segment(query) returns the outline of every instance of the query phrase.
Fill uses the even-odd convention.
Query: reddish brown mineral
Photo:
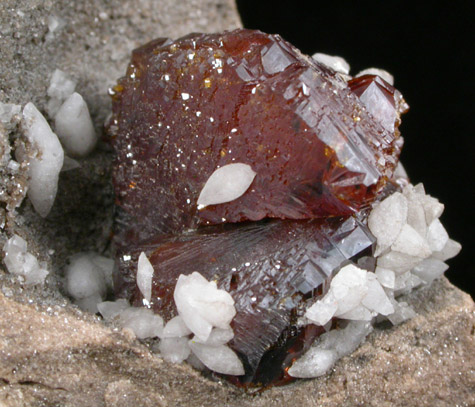
[[[362,222],[365,208],[388,186],[397,162],[402,142],[397,127],[405,102],[396,90],[378,77],[366,76],[346,82],[346,78],[306,56],[278,36],[250,30],[237,30],[219,34],[192,34],[175,41],[158,39],[134,51],[127,73],[112,90],[113,113],[109,128],[116,155],[113,172],[118,214],[115,242],[119,264],[115,278],[117,294],[141,305],[142,298],[134,282],[138,254],[144,250],[154,267],[152,307],[166,319],[176,314],[172,294],[178,275],[197,271],[230,292],[236,303],[237,314],[232,323],[235,336],[230,344],[244,363],[246,375],[237,379],[242,384],[267,384],[285,380],[285,367],[322,332],[318,327],[299,328],[297,321],[307,300],[323,293],[332,276],[345,262],[358,260],[371,268],[372,238]],[[237,199],[198,210],[197,199],[208,178],[216,169],[232,163],[248,164],[257,175],[247,191]]]
[[[278,36],[250,30],[238,30],[222,34],[192,34],[173,42],[161,38],[134,51],[127,74],[114,89],[111,131],[117,156],[114,167],[114,180],[118,205],[121,209],[120,223],[126,228],[132,228],[140,238],[147,238],[159,233],[177,233],[199,225],[262,219],[268,217],[291,219],[307,219],[319,217],[349,215],[367,205],[383,187],[392,174],[399,155],[397,136],[371,115],[341,76],[305,56]],[[216,168],[234,162],[249,164],[258,175],[246,193],[234,201],[197,210],[196,202],[203,185]]]
[[[133,281],[139,254],[144,251],[154,267],[151,307],[167,320],[176,315],[173,293],[179,275],[197,271],[209,280],[214,280],[233,297],[237,313],[232,323],[235,336],[230,345],[242,359],[247,375],[239,379],[242,384],[257,383],[264,385],[284,377],[284,370],[291,362],[287,352],[302,333],[307,336],[300,349],[306,349],[323,330],[319,328],[305,331],[297,327],[297,319],[303,315],[303,308],[307,299],[324,293],[328,281],[339,268],[350,260],[363,260],[365,255],[371,255],[374,239],[363,224],[352,217],[346,219],[336,218],[325,220],[297,221],[271,220],[234,225],[223,225],[203,227],[193,232],[174,237],[159,237],[150,241],[130,246],[118,256],[121,273],[115,286],[121,296],[128,296],[136,306],[143,306],[143,297]],[[299,354],[294,350],[291,356],[295,357]]]

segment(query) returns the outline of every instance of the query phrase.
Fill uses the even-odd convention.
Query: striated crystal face
[[[126,75],[113,90],[113,115],[110,128],[117,156],[113,172],[118,206],[121,210],[119,223],[128,228],[132,226],[139,238],[146,238],[158,233],[175,233],[201,225],[271,218],[298,219],[349,215],[367,205],[383,187],[395,168],[400,148],[398,133],[391,131],[386,110],[384,119],[375,118],[364,97],[362,102],[342,76],[304,55],[277,35],[269,35],[250,30],[238,30],[222,34],[192,34],[173,42],[163,39],[156,40],[134,51]],[[246,193],[234,201],[197,210],[196,201],[205,182],[216,169],[234,162],[249,164],[257,175]],[[391,118],[397,119],[398,113],[394,109]],[[385,89],[384,96],[390,98],[390,92]]]
[[[139,254],[144,251],[154,267],[151,307],[167,320],[176,315],[173,294],[176,282],[180,274],[188,275],[196,271],[230,293],[234,300],[237,313],[232,323],[235,337],[229,345],[242,359],[246,372],[246,376],[238,378],[241,384],[257,383],[264,385],[272,381],[285,379],[285,369],[298,352],[294,350],[290,356],[288,351],[301,334],[305,334],[306,338],[302,343],[302,350],[310,345],[315,337],[324,331],[321,327],[304,330],[298,327],[297,321],[302,315],[307,300],[326,291],[327,284],[335,272],[350,260],[362,259],[372,253],[374,239],[364,224],[352,217],[323,220],[297,221],[268,220],[237,225],[222,225],[205,227],[180,236],[160,237],[128,247],[118,253],[120,274],[116,280],[116,288],[122,296],[128,296],[136,306],[141,306],[143,298],[133,279]]]
[[[324,294],[332,277],[345,263],[354,262],[369,270],[374,270],[373,239],[365,224],[366,209],[377,197],[396,187],[391,182],[402,144],[397,126],[406,106],[399,92],[379,77],[368,75],[350,80],[306,56],[278,36],[250,30],[237,30],[218,34],[191,34],[175,41],[157,39],[134,51],[127,73],[112,90],[113,110],[109,131],[116,156],[113,173],[118,211],[117,230],[114,240],[118,263],[115,278],[116,295],[130,299],[138,307],[144,302],[135,280],[139,254],[144,251],[153,266],[151,308],[166,319],[176,315],[173,293],[178,277],[196,271],[230,293],[234,300],[237,313],[232,322],[234,337],[229,344],[244,364],[245,375],[228,379],[244,386],[282,383],[289,379],[285,369],[325,330],[314,325],[301,326],[298,321],[309,302]],[[226,198],[200,193],[218,188],[220,182],[226,183]],[[234,176],[243,178],[233,183]]]

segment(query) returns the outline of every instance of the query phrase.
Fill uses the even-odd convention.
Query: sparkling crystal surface
[[[136,264],[139,254],[144,251],[154,267],[151,304],[152,308],[167,320],[177,314],[172,295],[179,275],[197,271],[208,279],[217,281],[219,287],[228,291],[234,299],[237,313],[232,323],[235,336],[230,345],[242,359],[246,370],[246,376],[240,379],[242,384],[255,383],[264,384],[284,377],[285,361],[291,346],[303,332],[296,325],[307,299],[324,293],[335,271],[351,259],[356,260],[372,252],[374,240],[367,227],[353,217],[324,220],[296,221],[267,220],[236,225],[220,225],[203,228],[178,236],[161,237],[124,248],[118,255],[120,275],[116,275],[116,286],[121,296],[127,296],[138,306],[143,305],[143,297],[135,282]],[[317,328],[312,336],[307,329],[308,346],[319,332]]]
[[[192,34],[177,40],[157,39],[134,51],[126,74],[111,91],[113,110],[108,129],[116,157],[112,168],[117,207],[117,219],[114,243],[118,261],[115,277],[116,295],[130,299],[137,306],[143,305],[143,297],[136,283],[137,258],[144,251],[154,268],[150,303],[153,309],[167,320],[177,315],[172,295],[179,275],[198,272],[232,294],[237,312],[232,324],[235,336],[229,344],[243,362],[246,375],[227,379],[244,386],[282,383],[289,379],[285,369],[325,330],[314,325],[300,326],[297,322],[307,303],[324,294],[335,272],[343,265],[352,261],[369,270],[374,270],[374,240],[364,223],[366,210],[376,197],[396,187],[392,180],[402,144],[398,129],[400,115],[407,108],[399,92],[376,75],[367,75],[351,80],[306,56],[278,36],[251,30],[237,30],[218,34]],[[250,186],[235,200],[198,208],[197,202],[204,185],[216,170],[232,163],[246,164],[255,174]]]
[[[127,73],[113,90],[113,114],[109,128],[117,155],[113,173],[120,221],[124,229],[133,229],[133,237],[147,238],[159,233],[176,233],[200,225],[263,219],[267,217],[298,219],[350,215],[368,204],[393,174],[401,144],[386,117],[381,121],[369,112],[356,84],[352,89],[342,76],[304,55],[277,35],[269,35],[250,30],[237,30],[221,34],[193,34],[173,42],[163,39],[156,40],[134,51]],[[232,202],[210,206],[198,212],[196,203],[202,187],[217,168],[235,162],[249,164],[257,174],[252,185],[245,194]],[[398,113],[393,109],[392,116],[396,121]]]

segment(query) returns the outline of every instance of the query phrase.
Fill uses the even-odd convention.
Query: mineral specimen
[[[115,240],[116,258],[115,290],[118,297],[126,297],[136,306],[147,305],[167,320],[181,314],[174,293],[180,278],[198,272],[232,297],[236,312],[231,324],[234,335],[226,345],[238,355],[244,367],[245,374],[230,373],[229,380],[245,386],[282,383],[291,379],[287,372],[295,359],[306,351],[317,337],[338,324],[336,316],[351,316],[351,310],[336,309],[325,324],[303,322],[306,308],[329,292],[332,278],[350,262],[361,267],[361,294],[356,305],[371,319],[378,311],[387,314],[395,310],[374,273],[376,262],[373,254],[376,241],[365,222],[371,203],[400,188],[393,178],[402,143],[398,129],[400,115],[408,108],[399,92],[377,75],[364,75],[354,79],[304,55],[278,36],[250,30],[236,30],[219,34],[192,34],[177,40],[157,39],[134,51],[126,74],[111,91],[113,110],[108,129],[116,155],[113,172],[118,212]],[[184,360],[187,356],[186,340],[178,334],[173,341],[163,336],[162,349],[175,348]],[[200,345],[189,344],[194,353],[208,368],[209,355]],[[150,290],[149,274],[136,271],[139,258],[144,266],[144,255],[153,267]],[[370,291],[383,301],[381,309],[367,295]],[[228,351],[220,348],[224,357],[232,359]]]

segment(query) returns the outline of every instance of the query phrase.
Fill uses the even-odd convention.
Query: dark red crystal
[[[400,152],[396,134],[388,130],[373,117],[341,76],[304,55],[277,35],[269,35],[250,30],[238,30],[221,34],[193,34],[173,42],[161,38],[134,51],[127,74],[114,89],[112,126],[113,144],[117,154],[113,172],[117,203],[121,210],[120,221],[143,239],[159,233],[176,233],[199,225],[262,219],[268,217],[296,219],[349,215],[367,205],[392,175]],[[234,201],[197,210],[196,201],[206,181],[216,168],[234,162],[249,164],[257,174],[253,183],[246,193]]]
[[[243,361],[246,375],[232,380],[244,385],[264,385],[287,381],[286,369],[294,358],[304,351],[322,331],[321,327],[300,327],[297,323],[308,300],[323,294],[333,274],[345,263],[356,260],[370,268],[373,240],[364,223],[364,209],[389,186],[402,144],[397,128],[404,104],[401,95],[392,87],[375,76],[356,78],[347,83],[345,77],[307,57],[278,36],[250,30],[236,30],[219,34],[192,34],[175,41],[158,39],[134,51],[127,73],[113,90],[113,115],[108,128],[116,155],[112,171],[118,211],[115,241],[118,264],[115,280],[116,294],[141,306],[142,298],[135,281],[138,254],[144,250],[154,267],[152,308],[166,319],[176,315],[173,292],[178,276],[197,271],[231,293],[236,303],[237,314],[232,323],[235,335],[230,345]],[[243,163],[251,166],[257,175],[248,190],[236,200],[197,210],[197,199],[206,181],[216,169],[230,163]],[[376,107],[382,100],[383,110]]]
[[[352,217],[344,219],[334,218],[325,220],[293,221],[270,220],[234,225],[230,224],[204,227],[180,236],[163,236],[125,248],[118,256],[120,273],[115,286],[120,296],[127,296],[136,306],[142,306],[143,298],[134,281],[137,259],[143,250],[155,268],[152,283],[152,308],[167,320],[177,314],[172,295],[180,273],[187,275],[197,271],[209,280],[217,281],[219,287],[228,291],[234,299],[237,313],[232,322],[235,337],[229,344],[241,358],[246,370],[246,376],[239,379],[244,384],[255,383],[266,384],[283,376],[287,351],[303,331],[297,327],[297,319],[303,316],[303,307],[308,299],[322,294],[334,273],[344,264],[371,254],[374,240],[364,224]],[[314,338],[307,333],[307,347]]]

